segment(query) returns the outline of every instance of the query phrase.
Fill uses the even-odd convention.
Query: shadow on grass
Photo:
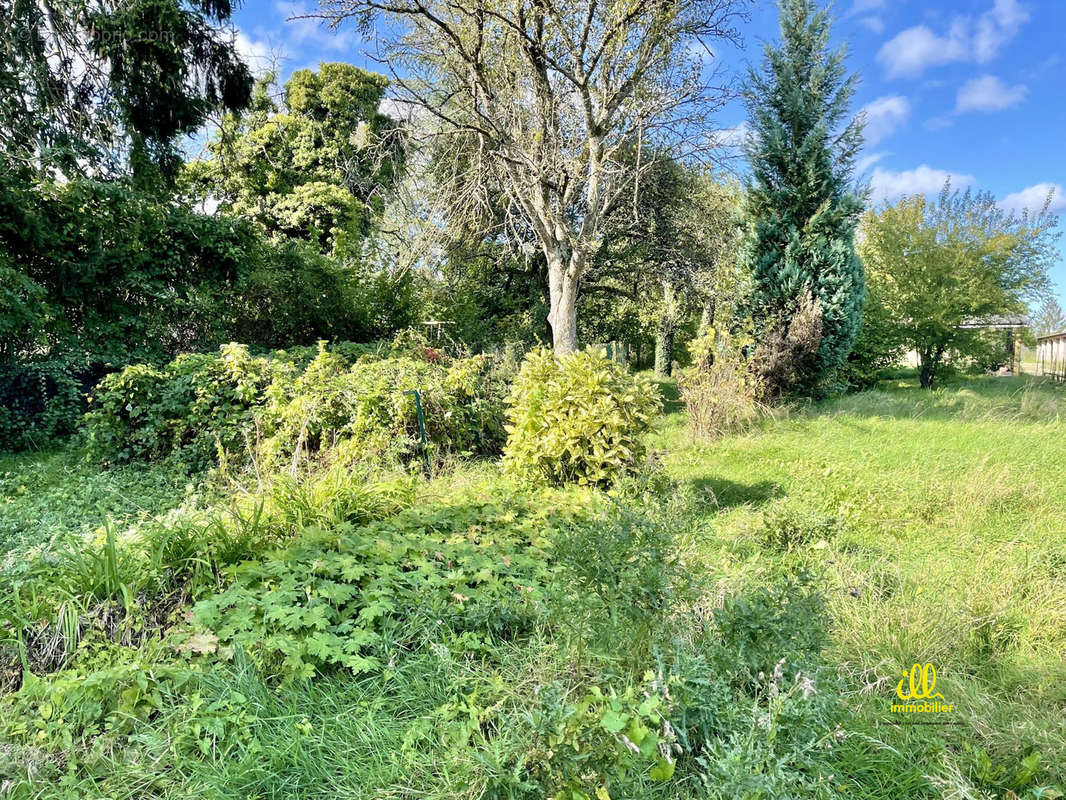
[[[683,406],[677,381],[675,378],[654,378],[663,399],[663,413],[668,414],[682,410]]]
[[[691,485],[697,490],[712,493],[719,509],[724,510],[744,505],[759,506],[786,495],[783,489],[779,484],[768,481],[762,481],[750,484],[744,484],[717,477],[701,477],[691,481]]]

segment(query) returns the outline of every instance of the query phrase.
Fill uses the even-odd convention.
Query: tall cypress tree
[[[761,71],[749,70],[746,98],[752,132],[746,147],[751,169],[745,203],[751,226],[741,255],[753,275],[751,311],[760,335],[782,339],[807,293],[821,309],[821,340],[784,390],[810,393],[829,380],[849,353],[858,332],[865,293],[863,267],[854,250],[854,234],[864,202],[853,181],[854,160],[862,144],[862,118],[847,119],[858,76],[845,72],[846,48],[830,49],[830,16],[812,0],[779,0],[781,42],[766,46]]]

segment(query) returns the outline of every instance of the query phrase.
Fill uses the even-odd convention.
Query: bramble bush
[[[603,351],[588,350],[557,357],[549,350],[539,349],[528,353],[507,397],[507,439],[503,466],[512,473],[554,484],[606,485],[638,469],[646,452],[644,438],[661,406],[661,399],[655,384],[645,376],[630,374],[625,368],[608,359]]]
[[[265,403],[269,385],[283,385],[295,378],[295,367],[277,359],[250,356],[247,346],[233,343],[221,347],[218,355],[184,354],[162,368],[140,363],[104,377],[90,398],[90,411],[86,416],[86,436],[91,455],[106,463],[122,463],[138,460],[158,460],[173,456],[190,469],[202,469],[212,464],[219,449],[230,451],[242,449],[254,434],[254,411]]]
[[[91,454],[106,464],[170,458],[192,471],[214,466],[222,455],[240,460],[253,455],[267,468],[293,467],[311,459],[341,463],[401,461],[417,456],[420,447],[415,400],[408,392],[420,390],[429,445],[434,454],[498,454],[503,441],[503,385],[489,356],[453,359],[436,350],[422,358],[409,356],[377,357],[364,347],[343,345],[339,354],[321,343],[310,360],[304,347],[252,357],[246,345],[226,344],[217,355],[184,355],[164,367],[134,365],[104,378],[92,396],[92,409],[86,417],[86,436]]]
[[[503,438],[502,402],[504,387],[494,376],[492,360],[487,355],[453,360],[436,351],[426,358],[399,356],[379,359],[363,358],[350,367],[324,348],[291,385],[274,385],[268,390],[269,399],[258,419],[266,438],[263,449],[267,463],[295,465],[306,459],[317,458],[349,463],[371,460],[399,462],[415,457],[420,447],[417,414],[412,390],[419,390],[429,446],[434,455],[457,454],[493,455],[499,452]]]

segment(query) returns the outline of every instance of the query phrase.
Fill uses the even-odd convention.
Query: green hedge
[[[68,435],[75,429],[84,410],[84,404],[79,381],[68,364],[50,361],[24,364],[0,364],[0,450],[14,450],[39,449],[46,446],[51,440]]]
[[[344,346],[339,354],[321,344],[309,362],[301,348],[255,356],[242,344],[223,345],[218,354],[183,355],[164,367],[137,364],[106,377],[93,394],[85,432],[92,454],[105,464],[171,458],[194,470],[215,465],[222,453],[237,461],[254,453],[270,466],[316,461],[407,460],[421,453],[413,389],[420,391],[430,449],[434,454],[498,454],[503,441],[503,383],[489,356],[455,359],[428,348],[415,355],[376,356],[363,346]]]

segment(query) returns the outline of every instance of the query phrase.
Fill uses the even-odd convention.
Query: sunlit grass
[[[657,439],[670,474],[708,492],[717,508],[708,518],[702,545],[708,564],[750,574],[772,565],[777,555],[743,545],[746,534],[770,508],[790,507],[837,517],[842,528],[838,536],[788,556],[808,559],[825,577],[833,623],[832,655],[856,706],[875,729],[888,730],[888,706],[901,670],[931,660],[939,671],[938,689],[956,704],[959,726],[936,729],[951,745],[948,754],[923,768],[979,784],[984,752],[996,770],[1019,770],[1023,758],[1037,752],[1044,775],[1061,784],[1066,780],[1066,391],[1064,387],[1022,378],[987,378],[954,383],[933,392],[921,392],[908,380],[793,412],[787,419],[768,422],[755,432],[697,445],[690,440],[680,413],[669,415]],[[933,733],[895,730],[895,737],[928,740]]]

